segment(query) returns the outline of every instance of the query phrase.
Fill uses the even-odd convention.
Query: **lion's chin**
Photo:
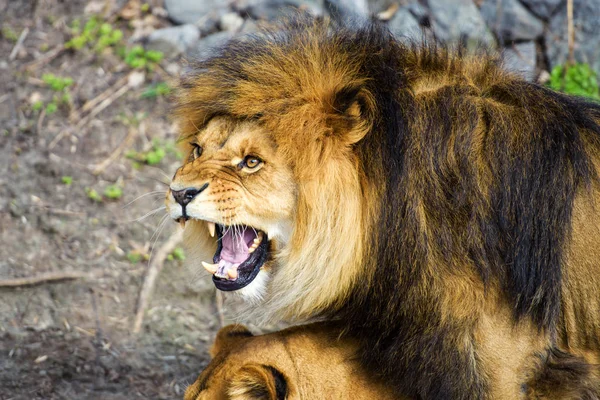
[[[246,303],[251,306],[258,305],[262,303],[267,291],[267,286],[270,279],[270,273],[264,269],[260,269],[258,273],[254,279],[248,284],[242,288],[238,290],[231,292],[237,297],[241,299]]]

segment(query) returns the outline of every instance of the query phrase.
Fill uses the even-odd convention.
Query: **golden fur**
[[[184,400],[260,400],[306,399],[323,400],[387,400],[398,399],[380,383],[375,382],[363,371],[355,357],[357,343],[352,340],[338,338],[339,329],[332,329],[325,324],[320,323],[285,329],[279,332],[258,336],[254,336],[242,325],[230,325],[220,330],[211,351],[212,361],[186,391]]]
[[[185,164],[174,176],[172,189],[212,182],[206,194],[196,202],[197,218],[225,224],[246,224],[270,233],[272,253],[259,287],[250,285],[247,293],[264,301],[245,314],[252,319],[305,319],[323,315],[343,321],[343,333],[360,340],[359,355],[368,371],[384,378],[397,392],[428,399],[516,398],[554,394],[555,398],[599,398],[597,365],[600,352],[600,215],[597,208],[600,137],[600,107],[525,82],[505,72],[496,58],[483,53],[472,57],[433,46],[404,46],[379,26],[345,28],[317,22],[301,22],[283,30],[228,44],[215,56],[202,62],[181,83],[176,111],[185,147],[196,140],[208,148],[202,157]],[[226,167],[251,151],[265,160],[263,169],[251,174]],[[192,220],[186,231],[187,248],[196,249],[209,238],[203,224]],[[167,192],[167,205],[173,207],[172,196]]]

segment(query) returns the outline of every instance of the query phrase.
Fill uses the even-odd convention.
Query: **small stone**
[[[487,27],[479,11],[472,0],[429,0],[428,3],[431,14],[432,26],[438,40],[448,43],[455,43],[463,40],[468,47],[483,45],[493,46],[495,41],[493,36]]]
[[[163,52],[166,58],[173,58],[184,52],[195,45],[198,41],[200,35],[197,26],[190,24],[180,26],[172,27],[157,30],[151,33],[148,39],[146,47],[149,49]]]
[[[501,42],[508,42],[520,40],[534,40],[538,38],[543,34],[544,28],[543,23],[523,6],[518,0],[484,0],[480,10],[481,14],[489,27],[496,35]]]
[[[399,8],[388,23],[388,27],[393,34],[402,41],[411,41],[420,38],[422,35],[422,30],[417,20],[407,8]]]
[[[520,0],[531,12],[540,18],[547,20],[552,16],[557,8],[564,0]]]
[[[224,44],[233,37],[233,33],[226,31],[221,31],[201,39],[197,44],[188,50],[188,57],[193,58],[203,59],[208,57],[212,54],[214,50],[218,48]]]
[[[531,41],[530,42],[526,42],[515,44],[505,49],[503,53],[503,60],[505,68],[510,71],[518,74],[528,81],[533,82],[535,78],[536,70],[536,47],[535,42]]]
[[[221,16],[219,23],[220,29],[224,31],[235,32],[240,30],[244,23],[244,19],[236,13],[226,13]]]
[[[171,20],[178,24],[195,24],[199,21],[216,12],[219,13],[227,9],[227,1],[219,0],[196,0],[192,1],[188,0],[165,0],[164,5]]]
[[[369,8],[366,0],[325,0],[324,2],[325,8],[332,18],[341,22],[343,22],[354,19],[367,18],[369,14]]]

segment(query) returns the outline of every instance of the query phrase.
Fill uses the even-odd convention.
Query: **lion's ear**
[[[248,363],[235,373],[230,382],[228,393],[232,400],[283,400],[286,398],[288,389],[287,381],[283,373],[274,367],[255,363]]]
[[[218,332],[213,345],[210,351],[210,355],[214,358],[221,350],[225,348],[229,348],[241,339],[244,338],[252,337],[253,335],[246,327],[240,324],[233,324],[227,326],[223,328]]]
[[[369,105],[371,104],[368,92],[360,85],[349,85],[335,91],[330,102],[331,108],[328,113],[328,124],[333,134],[347,144],[353,144],[362,139],[370,127],[369,118],[371,111]]]

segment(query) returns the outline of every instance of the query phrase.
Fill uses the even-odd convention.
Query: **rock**
[[[387,10],[394,4],[398,4],[398,2],[393,0],[367,0],[368,6],[368,8],[371,14],[375,14],[386,11]]]
[[[600,40],[598,40],[600,33],[600,0],[580,0],[575,2],[574,11],[575,39],[575,49],[574,53],[576,62],[588,63],[596,72],[600,77]],[[564,3],[556,12],[550,20],[545,34],[546,54],[551,67],[564,64],[567,60],[568,54],[567,16],[566,7]]]
[[[146,46],[149,49],[163,52],[166,58],[172,58],[184,52],[196,44],[199,38],[199,30],[195,25],[190,24],[160,29],[152,32],[148,38]]]
[[[164,0],[164,5],[171,20],[178,24],[194,24],[201,20],[212,16],[216,13],[218,15],[227,10],[227,2],[222,0]]]
[[[489,46],[493,46],[495,41],[493,36],[488,29],[479,11],[472,0],[428,0],[428,3],[431,15],[431,24],[438,40],[442,42],[453,43],[464,40],[466,45],[470,47],[482,44]]]
[[[500,42],[509,42],[523,40],[534,40],[540,37],[543,33],[544,27],[542,22],[530,12],[517,0],[485,0],[481,6],[480,11],[489,28],[494,32]]]
[[[520,0],[533,14],[542,19],[547,20],[552,16],[554,12],[557,8],[564,0]]]
[[[221,46],[234,36],[233,33],[226,31],[221,31],[201,39],[196,45],[188,50],[188,57],[192,58],[200,59],[204,59],[208,57],[212,54],[215,49]]]
[[[253,18],[259,20],[265,20],[269,21],[277,19],[300,10],[307,12],[312,15],[317,16],[323,15],[323,9],[322,0],[250,0],[237,5],[236,9],[247,13]]]
[[[505,68],[510,71],[517,73],[525,79],[531,82],[534,81],[536,73],[536,46],[534,41],[515,44],[505,49],[503,53],[503,60]]]
[[[388,26],[391,32],[402,41],[409,41],[419,39],[422,35],[422,30],[420,24],[410,11],[408,8],[399,8],[397,11],[388,23]]]
[[[244,24],[244,19],[236,13],[232,12],[233,13],[226,13],[222,15],[219,22],[219,26],[221,30],[226,31],[235,32],[241,29]]]
[[[366,0],[325,0],[324,3],[325,8],[331,17],[335,20],[342,22],[354,19],[368,18],[369,14],[369,8]]]

